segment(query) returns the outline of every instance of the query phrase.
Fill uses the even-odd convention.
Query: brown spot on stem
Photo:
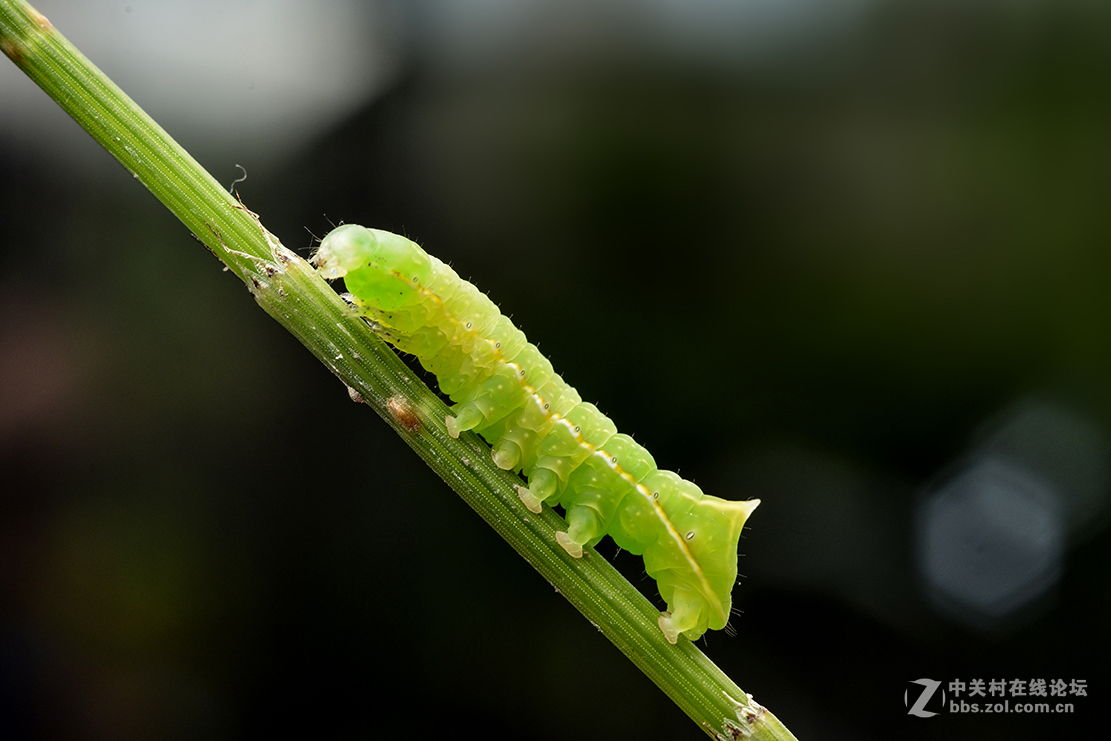
[[[402,397],[396,396],[390,398],[387,402],[387,408],[394,420],[402,427],[410,432],[415,432],[420,428],[421,424],[420,420],[412,406]]]
[[[20,43],[14,39],[6,37],[0,39],[0,50],[18,66],[22,67],[22,63],[24,59],[24,55],[25,47]]]
[[[54,28],[51,23],[46,17],[36,10],[32,8],[28,8],[31,20],[41,29],[45,32],[52,32]]]
[[[728,719],[725,719],[723,726],[725,731],[725,735],[718,735],[718,738],[726,738],[731,739],[734,741],[745,738],[749,735],[747,731]]]

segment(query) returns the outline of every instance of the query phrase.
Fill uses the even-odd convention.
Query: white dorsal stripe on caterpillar
[[[326,235],[314,259],[323,277],[341,278],[375,331],[399,349],[416,356],[455,404],[444,425],[454,438],[467,429],[480,433],[493,447],[493,459],[500,467],[522,472],[529,484],[517,490],[526,508],[539,513],[544,503],[564,508],[568,528],[555,536],[563,548],[574,558],[608,534],[621,548],[644,557],[646,571],[654,578],[669,609],[658,619],[661,630],[673,644],[681,634],[694,641],[708,629],[721,629],[727,624],[737,572],[737,543],[745,522],[760,500],[729,501],[706,495],[694,484],[656,466],[649,452],[618,431],[613,423],[555,373],[550,363],[483,293],[411,241],[392,233],[346,224]]]

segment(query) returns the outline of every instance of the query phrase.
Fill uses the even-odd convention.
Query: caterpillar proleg
[[[617,432],[615,425],[554,372],[551,364],[482,292],[410,240],[392,233],[346,224],[327,234],[313,259],[325,279],[343,278],[359,309],[386,340],[402,351],[414,355],[438,380],[441,389],[456,404],[444,422],[452,437],[473,429],[491,444],[496,465],[521,472],[529,482],[517,491],[526,508],[539,513],[543,504],[563,507],[568,527],[555,538],[571,556],[582,557],[582,549],[609,535],[621,548],[643,557],[647,573],[655,579],[668,610],[660,615],[659,627],[672,644],[682,635],[694,641],[708,629],[723,629],[727,624],[737,572],[737,547],[742,528],[760,500],[730,501],[704,494],[696,485],[656,466],[651,454],[628,436]]]

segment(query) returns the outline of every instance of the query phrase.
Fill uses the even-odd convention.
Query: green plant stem
[[[293,334],[349,387],[353,398],[371,405],[458,494],[710,735],[721,738],[794,739],[774,716],[746,695],[687,639],[669,645],[657,625],[658,610],[592,548],[582,560],[570,558],[553,537],[566,523],[548,507],[540,516],[526,511],[514,491],[521,479],[494,466],[488,446],[471,433],[451,439],[442,424],[448,409],[346,305],[303,259],[281,246],[251,213],[242,208],[198,163],[28,4],[18,0],[0,0],[0,49],[131,172],[244,282],[262,307]]]

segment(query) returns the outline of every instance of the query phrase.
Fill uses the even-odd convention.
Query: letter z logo
[[[940,681],[923,678],[921,679],[912,681],[913,684],[921,685],[923,688],[917,699],[911,707],[909,697],[909,690],[905,691],[904,696],[904,704],[909,707],[908,714],[923,718],[932,717],[938,713],[926,710],[925,707],[941,683]],[[942,690],[942,707],[944,707],[944,690]]]

